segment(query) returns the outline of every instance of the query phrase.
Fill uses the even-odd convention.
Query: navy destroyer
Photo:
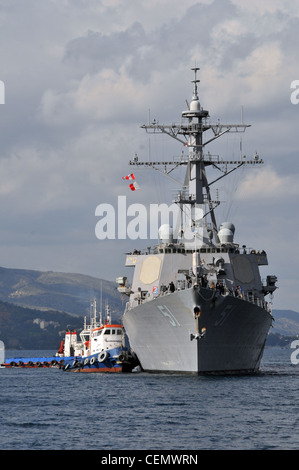
[[[252,373],[258,371],[268,333],[273,321],[271,313],[272,299],[277,280],[276,276],[269,275],[262,281],[259,267],[268,264],[266,252],[240,246],[234,240],[235,227],[231,222],[216,223],[215,210],[220,203],[218,199],[212,200],[211,185],[242,166],[259,165],[264,163],[257,154],[251,160],[243,156],[239,159],[225,160],[206,151],[206,146],[224,134],[244,132],[249,124],[231,124],[211,123],[209,114],[200,104],[198,93],[198,67],[194,67],[193,96],[185,111],[179,124],[162,125],[156,121],[142,126],[147,133],[166,134],[188,148],[188,154],[168,161],[140,161],[136,154],[129,165],[158,168],[160,164],[166,174],[182,165],[186,166],[185,179],[174,202],[180,210],[179,227],[164,224],[159,228],[159,243],[145,252],[138,252],[127,255],[125,265],[134,270],[132,282],[128,282],[128,276],[117,278],[118,290],[129,297],[124,311],[123,322],[130,344],[144,371],[161,372],[215,373]],[[212,166],[221,171],[220,176],[208,183],[207,168]]]

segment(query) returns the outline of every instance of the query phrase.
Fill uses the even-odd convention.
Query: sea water
[[[256,375],[240,376],[200,376],[173,374],[151,374],[138,371],[128,374],[83,374],[63,371],[55,368],[28,369],[20,368],[0,369],[0,450],[174,450],[179,451],[196,450],[260,450],[265,449],[290,450],[299,448],[299,366],[291,363],[292,350],[287,348],[265,348],[260,372]],[[46,355],[51,356],[54,351],[22,351],[23,357]],[[19,356],[21,351],[6,351],[6,357]]]

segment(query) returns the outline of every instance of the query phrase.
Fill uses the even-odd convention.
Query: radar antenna
[[[198,97],[197,83],[200,83],[200,81],[201,80],[197,79],[197,73],[200,69],[201,68],[194,66],[196,67],[190,69],[194,71],[194,80],[190,81],[193,83],[194,83],[194,97]]]

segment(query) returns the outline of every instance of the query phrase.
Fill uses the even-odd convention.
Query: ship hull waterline
[[[147,372],[175,372],[201,374],[248,374],[258,372],[267,336],[272,323],[272,317],[269,312],[255,304],[230,295],[225,296],[219,295],[212,289],[198,288],[190,288],[162,296],[127,310],[123,317],[123,323],[129,338],[132,349],[137,356],[142,369]],[[194,306],[199,306],[201,311],[199,319],[194,318]],[[195,339],[196,334],[200,334],[203,327],[207,333],[201,338]]]

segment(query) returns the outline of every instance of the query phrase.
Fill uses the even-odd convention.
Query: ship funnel
[[[170,225],[166,224],[164,224],[160,226],[159,231],[159,237],[162,241],[164,243],[173,243],[173,229]]]

